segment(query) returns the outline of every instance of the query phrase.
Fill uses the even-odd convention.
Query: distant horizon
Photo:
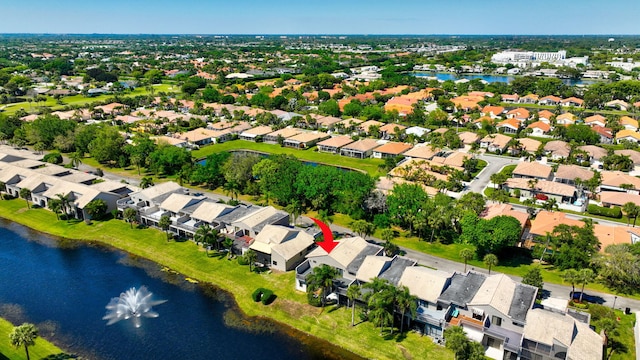
[[[550,34],[510,34],[506,33],[502,34],[463,34],[427,33],[423,34],[401,33],[395,34],[341,33],[100,33],[46,32],[0,32],[0,35],[48,35],[63,36],[67,35],[72,36],[113,35],[136,36],[235,36],[266,36],[270,37],[281,36],[311,36],[315,37],[320,36],[329,36],[333,37],[344,36],[371,37],[385,37],[402,36],[425,37],[482,37],[503,36],[526,37],[610,37],[639,37],[640,33],[628,34],[619,33],[601,34],[564,34],[560,33]]]
[[[33,0],[28,2],[8,2],[2,5],[3,20],[0,24],[0,33],[13,34],[95,34],[124,35],[128,34],[153,35],[196,35],[200,34],[273,35],[297,34],[338,35],[364,35],[368,34],[391,35],[429,34],[436,35],[464,34],[469,35],[548,35],[561,34],[581,36],[585,34],[600,35],[635,35],[640,33],[637,17],[640,12],[640,2],[636,0],[611,0],[605,3],[599,0],[568,0],[564,1],[542,0],[534,5],[506,0],[494,0],[479,2],[475,0],[441,1],[402,0],[391,3],[378,0],[327,0],[322,3],[287,0],[272,2],[253,0],[238,0],[231,2],[204,2],[193,0],[172,1],[168,0],[112,0],[107,3],[76,0]]]

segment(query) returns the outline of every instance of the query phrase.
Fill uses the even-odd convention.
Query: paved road
[[[485,154],[479,155],[476,158],[486,161],[487,165],[469,185],[464,191],[464,193],[469,192],[474,192],[483,194],[483,191],[490,181],[490,176],[495,173],[499,172],[504,166],[517,163],[519,159],[513,158]]]

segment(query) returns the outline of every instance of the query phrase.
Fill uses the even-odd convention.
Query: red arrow
[[[324,240],[316,243],[321,247],[329,254],[339,243],[339,242],[334,241],[332,232],[328,225],[323,222],[319,220],[314,218],[309,218],[313,221],[319,226],[323,234]]]

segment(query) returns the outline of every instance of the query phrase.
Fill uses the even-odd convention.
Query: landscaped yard
[[[14,325],[10,322],[0,318],[0,359],[22,360],[27,358],[24,347],[16,348],[12,346],[9,339],[9,335],[13,329]],[[63,351],[51,343],[40,337],[35,340],[35,345],[29,347],[30,359],[41,359],[53,355],[62,354]]]
[[[98,241],[154,261],[193,279],[211,283],[233,294],[240,308],[249,316],[265,316],[324,339],[368,358],[378,358],[449,359],[453,356],[448,350],[434,344],[430,339],[411,332],[400,340],[387,334],[386,338],[379,336],[379,329],[366,322],[351,328],[351,311],[345,308],[335,309],[329,308],[324,311],[306,304],[306,295],[294,290],[294,272],[262,274],[250,273],[247,266],[240,266],[236,261],[217,257],[207,257],[204,250],[192,242],[167,242],[165,234],[157,229],[130,229],[129,224],[119,220],[100,222],[95,221],[90,226],[83,222],[74,222],[58,221],[52,212],[42,209],[27,209],[24,199],[0,201],[0,216],[50,234],[72,239]],[[251,299],[251,292],[260,287],[274,289],[278,300],[268,306],[257,304]]]

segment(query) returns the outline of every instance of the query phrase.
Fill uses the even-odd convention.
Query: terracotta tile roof
[[[556,121],[560,123],[563,122],[571,122],[571,123],[575,122],[576,118],[577,117],[573,114],[568,112],[566,112],[556,117]]]
[[[555,115],[550,111],[548,110],[543,110],[539,112],[538,111],[538,115],[540,119],[549,119]]]
[[[494,106],[486,105],[480,112],[486,115],[488,114],[492,114],[495,116],[499,116],[505,111],[504,107],[500,106]]]
[[[550,178],[553,170],[551,166],[546,165],[533,161],[535,162],[519,162],[513,172],[514,175],[526,176],[527,177]]]
[[[546,233],[552,234],[555,227],[560,224],[565,224],[571,226],[577,226],[581,227],[584,226],[584,222],[577,220],[567,218],[565,213],[556,211],[557,212],[552,212],[544,210],[541,210],[531,222],[530,234],[540,236],[546,236]]]
[[[586,124],[590,124],[595,122],[599,122],[603,124],[604,126],[606,123],[606,118],[603,116],[599,114],[595,114],[584,119],[585,123]]]
[[[575,103],[580,105],[581,106],[584,102],[583,100],[575,97],[571,97],[564,99],[560,102],[563,103]]]
[[[519,129],[520,125],[520,122],[516,119],[515,119],[512,118],[501,121],[496,127],[498,128],[503,127],[509,127],[516,130]]]
[[[575,165],[559,165],[555,175],[556,178],[573,180],[577,178],[582,179],[580,180],[586,181],[593,178],[594,173],[592,170]]]
[[[619,171],[601,171],[602,179],[601,185],[615,187],[619,187],[624,184],[628,184],[633,185],[633,189],[640,189],[640,179],[634,176],[629,175]]]
[[[406,128],[406,126],[399,124],[393,123],[389,123],[380,127],[380,131],[383,132],[390,133],[394,133],[396,128],[400,130],[400,131],[404,131]]]
[[[397,155],[401,154],[410,149],[414,146],[413,145],[406,143],[393,142],[389,142],[375,149],[375,152],[378,152],[388,154]]]
[[[365,152],[377,148],[379,145],[376,140],[372,139],[363,139],[352,143],[343,147],[343,149],[348,149]]]
[[[430,160],[436,153],[440,151],[439,149],[433,149],[429,144],[424,146],[416,146],[410,149],[403,154],[404,156],[414,158],[425,159]]]
[[[624,126],[624,125],[628,125],[633,127],[637,129],[638,127],[638,121],[628,116],[624,116],[619,119],[619,123]]]
[[[530,153],[532,153],[536,152],[542,143],[539,141],[534,139],[528,138],[522,138],[518,140],[521,145],[524,149],[526,151]]]
[[[336,136],[331,138],[330,138],[320,142],[316,145],[321,146],[334,147],[339,148],[354,142],[349,136]]]
[[[550,95],[551,96],[546,96],[540,99],[539,98],[539,103],[540,102],[552,101],[558,103],[562,100],[561,98],[556,96]]]
[[[537,121],[535,122],[530,124],[527,128],[538,128],[542,130],[545,133],[549,131],[550,131],[550,125],[541,121]]]
[[[598,125],[594,125],[592,128],[592,130],[599,134],[601,136],[605,137],[609,139],[613,139],[612,129],[606,127],[602,127]]]
[[[499,216],[511,216],[517,219],[521,223],[521,227],[524,228],[528,221],[528,214],[525,212],[514,210],[510,204],[504,204],[497,203],[488,205],[485,209],[480,215],[480,217],[488,220],[489,219]]]
[[[511,110],[507,112],[507,116],[512,116],[518,119],[528,119],[530,116],[530,111],[524,108],[517,108]]]

